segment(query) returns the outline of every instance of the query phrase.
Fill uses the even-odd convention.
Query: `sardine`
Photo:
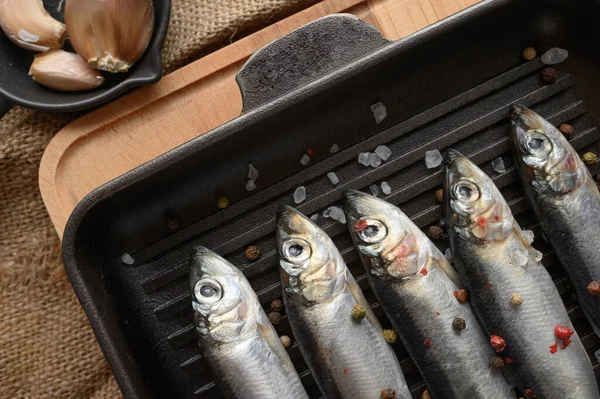
[[[525,191],[539,220],[543,233],[552,246],[568,275],[581,307],[598,335],[600,334],[600,297],[596,291],[589,292],[588,287],[591,282],[600,280],[600,236],[598,232],[600,228],[600,193],[587,168],[565,137],[553,125],[531,110],[515,104],[511,111],[511,116],[513,147]]]
[[[203,247],[196,247],[191,259],[190,285],[194,315],[194,321],[202,354],[213,371],[216,382],[223,395],[229,398],[254,399],[309,398],[293,365],[275,330],[269,321],[248,281],[239,269],[215,253]]]
[[[457,152],[450,150],[446,162],[446,173],[444,197],[450,240],[455,263],[462,281],[468,290],[472,305],[499,356],[503,356],[507,365],[503,368],[525,396],[549,399],[580,398],[598,398],[598,388],[590,361],[577,333],[575,332],[563,303],[548,272],[540,262],[542,254],[533,248],[514,219],[508,205],[497,188],[488,176],[469,160]],[[520,295],[523,301],[520,305],[513,295]]]
[[[277,248],[279,252],[284,301],[289,321],[301,351],[319,387],[326,398],[380,399],[384,390],[393,390],[398,398],[410,399],[411,395],[392,347],[384,339],[381,327],[359,287],[347,268],[341,255],[327,234],[305,216],[290,207],[282,206],[277,217]],[[357,320],[353,318],[353,307],[360,304],[365,310],[365,318]]]
[[[380,199],[358,191],[347,191],[344,195],[344,207],[350,232],[366,271],[366,276],[377,298],[399,335],[426,382],[430,396],[434,398],[482,398],[491,399],[514,398],[513,389],[499,370],[491,368],[490,361],[495,355],[469,304],[459,302],[455,296],[461,286],[460,279],[445,257],[412,221],[397,207]],[[454,328],[453,324],[462,322],[456,318],[466,321],[466,329]]]

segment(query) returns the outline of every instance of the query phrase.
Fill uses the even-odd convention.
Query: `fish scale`
[[[577,334],[573,333],[570,343],[566,349],[560,349],[563,343],[556,336],[554,328],[558,325],[573,328],[566,310],[549,274],[539,260],[540,254],[532,248],[514,219],[507,204],[489,177],[465,157],[454,151],[450,151],[447,162],[445,190],[444,194],[451,246],[456,265],[462,280],[469,292],[473,308],[487,333],[500,336],[506,343],[506,349],[499,354],[514,360],[505,366],[507,374],[522,392],[531,398],[535,397],[548,399],[581,398],[598,398],[598,389],[590,361]],[[477,223],[480,219],[492,217],[500,223],[500,227]],[[511,304],[512,294],[521,294],[523,303],[518,306]],[[550,348],[556,341],[559,347],[556,353],[551,353]]]

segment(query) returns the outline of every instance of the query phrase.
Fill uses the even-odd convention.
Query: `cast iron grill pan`
[[[399,42],[388,43],[369,27],[344,17],[326,18],[265,49],[251,59],[237,78],[244,95],[245,113],[239,118],[152,161],[98,189],[83,200],[72,215],[63,238],[66,270],[126,398],[170,397],[218,398],[220,394],[196,345],[187,281],[189,256],[194,245],[208,246],[242,269],[268,312],[271,300],[281,297],[275,249],[275,211],[280,203],[290,204],[309,216],[339,204],[341,191],[350,188],[368,191],[370,185],[387,181],[393,190],[385,199],[400,206],[424,231],[444,215],[433,193],[442,186],[443,169],[427,169],[423,159],[426,150],[454,148],[470,156],[498,184],[522,227],[535,231],[534,246],[544,254],[543,262],[553,278],[598,375],[600,371],[594,352],[600,349],[600,342],[581,312],[561,266],[542,234],[525,198],[511,158],[508,139],[508,106],[515,102],[529,106],[557,125],[568,122],[576,129],[571,141],[576,150],[600,152],[600,76],[597,20],[600,5],[593,1],[580,1],[577,9],[562,1],[489,0]],[[331,236],[385,328],[390,326],[366,281],[345,225],[320,216],[317,223]],[[569,49],[570,57],[558,66],[559,79],[546,85],[539,76],[543,65],[539,58],[526,62],[520,56],[522,48],[534,45],[540,54],[554,46]],[[425,390],[422,378],[400,342],[393,344],[415,399]],[[358,153],[373,150],[382,143],[394,151],[390,159],[374,170],[357,164]],[[295,343],[288,351],[311,397],[321,397]],[[249,161],[260,171],[256,191],[249,193],[244,188]],[[382,101],[389,116],[380,124],[376,124],[369,105]],[[307,41],[311,59],[327,59],[327,63],[305,62],[293,50]],[[251,263],[243,255],[248,245],[260,246],[263,256]],[[293,201],[293,190],[305,185],[308,199],[298,206]],[[283,73],[298,84],[282,86],[269,77]],[[500,174],[492,170],[491,160],[503,157],[507,172]],[[285,314],[276,331],[293,337]],[[308,146],[316,153],[306,167],[299,162]],[[232,204],[225,210],[217,210],[216,201],[225,195]],[[341,181],[334,187],[325,175],[333,170]],[[121,261],[125,252],[135,260],[131,266]],[[443,252],[448,245],[446,238],[435,242]],[[328,149],[336,142],[341,152],[332,155]],[[291,53],[299,68],[288,67]],[[592,175],[600,172],[598,164],[591,166]],[[361,43],[350,50],[348,43]]]

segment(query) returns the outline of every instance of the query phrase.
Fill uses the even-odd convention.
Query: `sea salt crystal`
[[[305,166],[306,165],[309,163],[311,158],[306,154],[304,154],[300,160],[300,163]]]
[[[336,185],[339,183],[339,179],[335,173],[333,172],[329,172],[328,171],[327,176],[332,184],[335,185]]]
[[[376,123],[379,124],[387,117],[387,111],[385,106],[380,102],[379,102],[372,105],[371,106],[371,111],[372,111],[375,118]]]
[[[381,189],[384,194],[387,195],[391,194],[391,188],[387,182],[383,181],[381,184]]]
[[[443,158],[441,154],[438,150],[434,150],[430,151],[426,151],[425,158],[426,166],[430,169],[438,167],[442,162]]]
[[[564,61],[569,55],[568,51],[564,49],[554,47],[546,52],[541,56],[541,60],[544,64],[548,65],[552,65],[557,64]]]
[[[530,244],[533,243],[534,239],[534,235],[533,231],[529,230],[523,230],[522,232],[524,237],[525,237]]]
[[[294,198],[294,202],[297,204],[299,204],[303,202],[306,198],[306,190],[304,186],[299,186],[295,191],[293,196]]]
[[[252,191],[256,189],[256,185],[254,180],[248,180],[248,181],[245,187],[248,192]]]
[[[339,147],[338,145],[334,143],[331,147],[330,149],[330,153],[337,153],[339,151]]]
[[[249,163],[248,168],[248,176],[247,174],[248,179],[255,181],[257,180],[259,174],[257,169],[256,169],[252,163]]]
[[[314,222],[316,222],[318,220],[319,216],[319,214],[314,214],[309,218]]]
[[[382,160],[380,156],[375,153],[371,153],[370,156],[369,160],[369,164],[370,166],[375,168],[379,167],[382,163]]]
[[[492,169],[498,173],[505,173],[506,171],[505,165],[503,159],[501,157],[494,159],[492,162]]]
[[[331,206],[324,211],[323,214],[324,217],[328,217],[337,221],[341,223],[346,223],[346,220],[345,215],[342,209],[336,206]]]
[[[128,253],[124,253],[121,259],[123,263],[129,265],[133,265],[134,263],[135,262],[133,257]]]
[[[384,161],[388,160],[392,154],[392,152],[389,147],[388,147],[384,145],[381,145],[376,148],[374,152]]]
[[[379,189],[377,185],[375,184],[374,184],[369,187],[371,192],[373,196],[378,196],[379,192]]]
[[[446,248],[445,252],[444,250],[444,255],[448,262],[451,263],[453,262],[453,256],[450,248]]]
[[[369,166],[370,160],[370,153],[366,152],[368,153],[360,153],[358,157],[358,162],[363,165],[365,166]]]

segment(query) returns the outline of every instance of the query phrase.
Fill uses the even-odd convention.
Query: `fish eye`
[[[525,137],[522,143],[521,142],[521,147],[524,153],[531,155],[537,158],[544,157],[551,153],[553,146],[551,140],[547,136],[542,133],[535,131],[530,131]]]
[[[311,254],[311,248],[310,244],[306,241],[302,239],[298,238],[294,238],[284,243],[283,248],[283,256],[289,261],[293,263],[300,263],[305,261],[310,258]]]
[[[529,148],[533,150],[537,150],[538,149],[542,146],[543,142],[543,140],[539,138],[532,138],[528,143]]]
[[[456,183],[453,190],[452,190],[454,197],[464,203],[473,203],[477,201],[480,197],[480,193],[478,188],[472,181],[463,180]]]
[[[195,298],[199,303],[206,304],[210,304],[218,302],[222,296],[222,288],[220,284],[216,281],[211,279],[204,279],[197,282],[194,288],[194,294]]]
[[[355,231],[363,242],[370,244],[375,244],[379,243],[385,239],[387,235],[387,227],[382,223],[378,220],[374,219],[360,219],[356,224]]]

